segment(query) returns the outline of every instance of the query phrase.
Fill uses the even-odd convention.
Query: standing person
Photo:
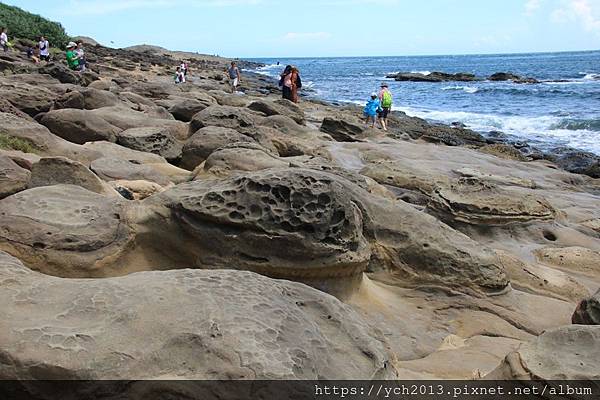
[[[228,74],[229,76],[232,89],[232,93],[236,93],[237,91],[237,87],[241,82],[241,77],[239,69],[236,64],[235,62],[231,62],[231,66],[228,69]]]
[[[387,131],[387,119],[392,107],[393,102],[393,98],[392,94],[389,89],[388,84],[384,82],[381,85],[381,89],[378,96],[382,110],[379,116],[381,124],[384,130]]]
[[[298,69],[294,66],[288,65],[286,67],[281,75],[280,84],[282,87],[282,97],[295,103],[299,102],[298,101],[298,91],[302,86],[300,75]]]
[[[67,49],[66,53],[66,57],[68,66],[71,70],[80,71],[81,68],[79,64],[79,59],[76,52],[77,44],[73,42],[69,42],[66,48]]]
[[[182,61],[180,65],[180,68],[183,73],[185,77],[187,77],[188,71],[188,66],[187,62],[183,61]]]
[[[7,28],[3,27],[1,28],[0,39],[0,45],[3,49],[5,53],[6,52],[9,50],[9,45],[7,33]]]
[[[88,65],[86,60],[85,51],[83,48],[83,44],[82,40],[77,42],[77,47],[75,51],[78,59],[79,64],[81,67],[81,71],[85,71]]]
[[[175,82],[176,84],[181,83],[185,83],[186,80],[185,75],[180,65],[177,68],[176,66]]]
[[[372,127],[375,128],[377,120],[377,115],[380,110],[380,102],[378,98],[378,93],[373,92],[364,109],[364,115],[366,119],[365,123],[368,126],[370,120],[372,120]]]
[[[40,60],[45,61],[49,61],[50,52],[50,48],[48,40],[43,36],[41,36],[38,44],[40,52]]]

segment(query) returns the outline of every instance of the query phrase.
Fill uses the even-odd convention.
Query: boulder
[[[75,109],[85,109],[85,101],[84,97],[82,93],[78,91],[72,91],[66,93],[54,101],[54,109],[66,109],[70,108]]]
[[[420,137],[421,138],[426,141],[436,143],[441,143],[450,146],[460,146],[469,145],[479,147],[486,145],[486,140],[482,135],[469,129],[457,127],[451,127],[439,125],[430,125]]]
[[[49,75],[62,83],[78,84],[79,80],[78,76],[74,72],[70,70],[64,65],[60,63],[51,62],[41,67],[39,70],[40,73]]]
[[[581,301],[578,306],[573,315],[572,320],[572,324],[585,325],[600,325],[600,290],[592,296]]]
[[[549,330],[530,342],[524,344],[516,351],[509,354],[498,368],[485,377],[486,380],[526,380],[559,381],[574,380],[597,381],[600,377],[600,326],[591,326],[573,325]]]
[[[144,386],[114,382],[109,398],[138,398],[142,389],[143,398],[201,398],[190,392],[178,393],[178,383],[166,381],[148,391],[148,381],[175,377],[186,380],[239,379],[392,379],[397,376],[383,334],[366,323],[359,314],[333,297],[298,283],[274,280],[250,272],[185,270],[160,272],[144,272],[118,278],[75,280],[47,276],[28,270],[19,260],[0,252],[0,277],[4,290],[0,291],[0,310],[5,325],[11,327],[0,339],[5,361],[0,366],[0,378],[5,379],[31,380],[63,379],[70,380],[144,380]],[[70,387],[63,397],[84,398],[95,392],[93,382],[87,381],[86,385]],[[63,390],[59,384],[42,387],[53,397]],[[225,398],[239,397],[239,393],[231,391]],[[110,382],[104,381],[101,386],[106,389]]]
[[[527,161],[527,157],[520,151],[513,146],[497,143],[495,144],[485,145],[478,150],[487,154],[491,154],[503,159],[521,161]]]
[[[87,88],[81,91],[84,99],[85,109],[90,110],[96,109],[104,107],[111,107],[117,105],[119,102],[119,98],[115,94],[105,90],[100,90],[92,88]]]
[[[437,83],[435,82],[458,81],[469,82],[481,80],[473,74],[469,73],[459,73],[453,74],[441,72],[433,72],[426,74],[422,73],[403,72],[395,74],[391,74],[386,77],[392,78],[398,81],[423,82],[430,82]]]
[[[148,165],[142,164],[136,164],[122,159],[102,157],[92,162],[90,169],[94,172],[101,178],[107,182],[117,180],[144,180],[154,182],[162,186],[168,186],[171,182],[169,178],[155,169]]]
[[[67,141],[53,134],[45,127],[34,122],[5,113],[0,113],[0,125],[4,134],[10,137],[15,137],[31,144],[35,151],[40,155],[57,156],[64,156],[81,162],[87,166],[92,160],[101,156],[99,153]]]
[[[91,113],[84,110],[68,109],[56,110],[47,113],[41,118],[40,123],[48,128],[54,134],[73,143],[82,144],[92,141],[107,141],[114,142],[116,139],[116,135],[121,129],[107,122],[103,119]]]
[[[206,160],[204,169],[208,171],[256,171],[271,168],[285,168],[290,166],[290,163],[272,154],[268,150],[256,143],[240,142],[227,145],[213,152]]]
[[[92,83],[96,81],[100,80],[100,78],[99,74],[89,69],[88,69],[82,73],[79,74],[79,80],[81,85],[84,86],[88,86]]]
[[[554,150],[550,153],[558,153],[558,155],[552,155],[548,158],[555,163],[561,168],[571,173],[587,175],[593,178],[600,178],[600,157],[592,153],[570,149],[563,150]]]
[[[218,104],[211,96],[206,95],[206,97],[204,100],[192,99],[188,99],[182,100],[176,103],[169,107],[169,111],[177,120],[185,122],[190,122],[194,115],[210,106]]]
[[[134,164],[159,164],[163,163],[166,164],[167,162],[164,158],[158,155],[130,149],[122,146],[115,143],[103,141],[97,141],[95,142],[89,142],[83,145],[84,148],[98,153],[98,158],[104,157],[109,158],[115,158],[128,161]]]
[[[82,164],[64,157],[45,157],[33,165],[31,172],[31,180],[29,186],[31,188],[64,184],[79,186],[96,193],[103,194],[107,194],[107,188],[103,182],[88,168]]]
[[[39,161],[41,157],[39,155],[32,153],[25,153],[21,151],[17,150],[4,150],[0,149],[0,156],[5,156],[9,158],[16,164],[20,167],[29,171],[31,171],[33,164]]]
[[[133,104],[141,105],[151,107],[156,105],[153,101],[144,97],[132,92],[123,91],[119,93],[119,98],[123,101],[129,102]]]
[[[0,98],[8,102],[17,109],[32,117],[40,113],[50,111],[54,101],[59,95],[55,92],[42,86],[20,82],[16,82],[5,78],[0,78]],[[16,114],[9,109],[6,111]]]
[[[214,126],[233,129],[241,133],[247,133],[255,131],[259,117],[247,109],[228,106],[211,106],[194,115],[190,123],[190,135],[205,127]]]
[[[0,155],[0,199],[1,199],[26,189],[30,178],[30,172],[16,164],[12,159],[4,155]]]
[[[126,180],[109,181],[109,185],[126,198],[130,200],[142,200],[155,194],[162,192],[164,188],[156,183],[142,180],[136,180],[132,181]]]
[[[509,224],[517,222],[523,223],[533,221],[553,221],[556,216],[556,210],[542,197],[513,191],[508,188],[501,188],[494,184],[477,178],[462,178],[448,185],[438,186],[433,192],[428,206],[431,211],[439,215],[445,220],[456,221],[471,224],[480,224],[488,226]]]
[[[364,126],[357,122],[350,122],[341,117],[325,117],[322,123],[320,130],[332,136],[337,142],[352,142],[361,141],[358,137],[364,134],[365,130]]]
[[[168,128],[164,127],[141,127],[137,128],[128,129],[117,134],[117,143],[123,146],[131,149],[160,155],[171,162],[181,157],[182,145],[173,137]]]
[[[33,268],[47,274],[69,277],[105,276],[104,266],[118,258],[131,243],[133,239],[133,234],[125,219],[123,206],[116,198],[111,199],[74,185],[56,185],[30,189],[16,194],[0,201],[0,248],[24,261]]]
[[[284,115],[290,117],[298,124],[305,125],[306,123],[305,117],[303,112],[295,103],[281,99],[277,101],[258,100],[251,103],[248,108],[254,111],[260,112],[266,116],[279,115]]]
[[[209,155],[219,148],[229,144],[241,142],[253,142],[254,140],[249,137],[229,128],[214,126],[208,126],[197,131],[188,139],[183,147],[182,153],[181,166],[187,169],[192,170],[208,158]]]
[[[517,83],[523,84],[524,83],[528,84],[532,84],[541,83],[537,79],[530,77],[522,77],[518,75],[512,73],[498,72],[488,77],[488,80],[493,81],[511,81]]]

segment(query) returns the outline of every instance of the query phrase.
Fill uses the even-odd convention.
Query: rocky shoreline
[[[552,162],[527,152],[498,135],[485,137],[462,126],[437,125],[396,112],[390,117],[389,132],[367,128],[360,119],[361,107],[304,99],[298,105],[281,99],[276,84],[264,76],[247,73],[242,81],[243,96],[229,94],[224,70],[229,60],[190,54],[191,74],[188,84],[174,85],[171,71],[178,57],[147,49],[143,52],[88,46],[93,71],[77,75],[58,62],[37,68],[19,56],[0,54],[0,267],[2,325],[0,379],[399,379],[600,379],[597,291],[600,286],[600,193],[598,159],[567,151]]]

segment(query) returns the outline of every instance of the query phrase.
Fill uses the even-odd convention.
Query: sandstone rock
[[[592,296],[581,301],[576,309],[572,318],[572,323],[582,325],[600,325],[600,289],[596,294]]]
[[[494,371],[485,377],[485,379],[506,379],[556,381],[561,380],[581,380],[592,381],[600,379],[600,326],[589,326],[573,325],[550,330],[530,342],[523,345],[515,352],[509,354],[501,365]]]
[[[481,147],[479,150],[485,153],[494,155],[501,158],[510,160],[523,161],[527,161],[527,157],[517,149],[513,146],[502,144],[492,144]]]
[[[482,181],[477,178],[461,178],[452,184],[437,187],[433,192],[429,206],[431,210],[447,219],[472,224],[499,225],[517,222],[526,222],[535,220],[544,221],[554,220],[556,212],[553,208],[544,198],[530,194],[525,195],[510,191],[506,188],[502,189],[492,183]]]
[[[423,171],[419,171],[406,168],[390,160],[376,160],[378,161],[368,163],[360,172],[361,174],[369,177],[381,184],[419,192],[429,197],[436,186],[448,182],[447,178],[443,176],[436,176]]]
[[[304,113],[296,104],[287,100],[280,99],[279,101],[258,100],[251,103],[248,107],[250,109],[262,113],[266,116],[279,115],[284,115],[289,117],[299,124],[304,125],[306,124]]]
[[[421,137],[424,140],[435,143],[441,143],[450,146],[460,146],[469,145],[479,147],[484,146],[486,142],[485,138],[480,134],[468,129],[460,128],[454,128],[443,126],[438,126],[434,125],[426,130]]]
[[[66,109],[56,110],[46,113],[42,118],[40,122],[56,135],[73,143],[79,144],[83,144],[90,141],[109,141],[113,142],[117,139],[115,135],[121,130],[113,125],[101,118],[84,110]]]
[[[122,194],[127,193],[130,200],[142,200],[155,194],[162,192],[164,188],[156,183],[142,180],[137,180],[131,181],[125,180],[109,181],[109,185],[115,189],[118,192]]]
[[[550,157],[550,160],[556,163],[561,168],[569,172],[580,174],[587,175],[593,178],[600,178],[600,157],[592,153],[574,150],[565,150],[567,151],[562,151],[556,156]]]
[[[79,161],[87,165],[94,159],[100,157],[100,154],[80,146],[67,141],[53,134],[45,127],[39,124],[5,113],[0,113],[0,125],[3,131],[6,135],[24,140],[32,144],[38,154],[52,156],[65,156],[71,159]]]
[[[230,171],[256,171],[271,168],[284,168],[289,167],[289,163],[272,154],[267,150],[261,146],[255,143],[241,142],[243,143],[234,143],[221,148],[213,152],[206,160],[204,168],[208,171],[215,169]]]
[[[357,122],[349,122],[342,118],[338,117],[326,117],[323,121],[320,130],[332,136],[336,141],[343,142],[352,142],[359,141],[358,136],[362,135],[366,129]]]
[[[39,161],[41,157],[36,154],[32,153],[26,153],[16,150],[0,150],[0,156],[5,156],[12,160],[16,164],[20,167],[29,171],[31,171],[33,164]]]
[[[95,72],[89,69],[79,74],[79,80],[82,86],[89,86],[92,82],[100,80],[100,75]]]
[[[215,100],[211,97],[207,95],[205,100],[191,99],[187,99],[180,101],[169,107],[169,111],[177,120],[186,122],[190,122],[194,115],[210,106],[217,104]]]
[[[12,159],[4,155],[0,155],[0,199],[1,199],[26,189],[30,178],[30,172],[16,164]]]
[[[5,78],[0,78],[0,97],[10,103],[17,109],[32,117],[40,113],[49,111],[52,106],[54,101],[59,95],[52,91],[42,86],[13,81]]]
[[[7,100],[3,98],[1,99],[0,100],[0,112],[4,113],[8,113],[16,116],[22,118],[32,121],[33,121],[33,118],[32,118],[27,114],[20,110]]]
[[[68,69],[65,65],[58,63],[52,62],[44,66],[39,69],[40,73],[49,75],[58,80],[62,83],[68,83],[75,84],[79,82],[79,79],[75,73]]]
[[[84,97],[82,93],[78,91],[72,91],[66,93],[59,98],[55,100],[54,105],[54,109],[65,109],[69,108],[76,109],[85,109],[85,101]]]
[[[79,186],[95,193],[103,194],[107,193],[106,187],[102,181],[92,172],[85,166],[77,162],[64,157],[47,157],[39,159],[41,160],[32,166],[31,179],[29,186],[31,188],[63,184]]]
[[[203,127],[214,126],[228,128],[236,130],[241,133],[253,132],[257,123],[258,116],[246,109],[239,108],[228,106],[211,106],[194,115],[190,123],[190,134],[193,134]]]
[[[90,83],[87,87],[99,90],[103,90],[108,91],[114,90],[118,87],[115,83],[110,80],[105,79],[101,79]]]
[[[83,147],[98,153],[98,157],[115,158],[124,160],[136,164],[159,164],[163,163],[166,164],[167,162],[164,158],[158,155],[130,149],[122,146],[115,143],[103,141],[97,141],[95,142],[89,142],[84,144]]]
[[[90,110],[96,109],[104,107],[111,107],[117,105],[119,102],[119,98],[114,94],[108,91],[104,90],[100,90],[92,88],[88,88],[81,91],[84,99],[85,109]]]
[[[103,266],[114,261],[131,243],[133,234],[124,217],[124,212],[120,202],[97,194],[77,186],[67,185],[57,185],[30,189],[16,194],[0,201],[0,249],[16,256],[33,268],[48,274],[70,277],[104,276]]]
[[[168,129],[164,127],[141,127],[137,128],[128,129],[117,134],[117,143],[125,147],[136,150],[160,155],[168,160],[176,160],[180,158],[182,149],[182,145],[173,137]]]
[[[600,253],[594,251],[590,249],[582,247],[577,247],[555,248],[548,247],[536,250],[535,254],[538,260],[543,263],[552,266],[596,276],[600,275]]]
[[[123,91],[119,93],[119,97],[121,100],[130,102],[130,103],[142,105],[151,107],[155,105],[155,103],[151,100],[132,92]]]
[[[242,108],[247,107],[249,101],[244,97],[240,96],[236,94],[232,94],[224,92],[221,90],[210,90],[209,93],[212,97],[216,99],[217,103],[221,106],[233,107],[238,108]]]
[[[219,148],[229,144],[241,142],[253,142],[253,139],[232,129],[215,126],[208,126],[197,131],[188,139],[183,147],[182,155],[181,166],[187,169],[193,169],[207,159],[209,155]]]
[[[391,379],[396,377],[383,334],[368,325],[354,310],[332,297],[300,284],[273,280],[249,272],[231,271],[191,271],[145,272],[119,278],[74,280],[46,276],[28,270],[16,259],[0,252],[0,277],[5,289],[0,292],[0,305],[4,323],[11,327],[10,334],[0,336],[0,343],[6,359],[0,366],[0,378],[7,379],[162,379],[169,376],[190,379]],[[179,396],[168,383],[152,390],[153,396]],[[137,390],[132,385],[115,385],[116,393],[128,398],[127,390]],[[17,301],[21,295],[29,301]],[[53,341],[61,341],[61,346],[55,346]]]
[[[168,186],[171,182],[168,177],[148,165],[143,164],[139,165],[122,159],[103,157],[93,161],[90,167],[99,177],[106,181],[123,180],[144,180],[154,182],[162,186]]]

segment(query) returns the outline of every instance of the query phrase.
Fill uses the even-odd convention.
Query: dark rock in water
[[[481,80],[473,74],[467,73],[462,73],[452,74],[441,72],[433,72],[429,74],[415,73],[401,73],[388,75],[387,78],[391,78],[397,81],[425,82],[434,82],[457,81],[461,81],[465,82],[476,81]]]
[[[364,133],[364,128],[358,124],[347,121],[336,117],[326,117],[323,121],[320,130],[331,135],[336,141],[343,142],[352,142],[361,141],[356,137]]]
[[[451,125],[452,127],[459,128],[465,128],[467,127],[464,123],[460,122],[452,122]]]
[[[600,157],[593,153],[567,148],[555,148],[548,154],[547,154],[545,158],[553,162],[566,171],[578,174],[588,175],[593,178],[600,178]]]
[[[61,64],[57,63],[50,63],[40,68],[39,72],[43,74],[47,74],[57,79],[62,83],[67,83],[76,84],[79,80],[76,74],[71,71],[65,66]]]
[[[456,146],[471,145],[479,147],[485,145],[486,141],[484,137],[478,133],[468,129],[460,128],[455,128],[439,125],[433,125],[420,137],[428,142],[441,143],[451,146]]]
[[[506,134],[500,131],[491,131],[486,134],[485,135],[487,142],[491,144],[496,143],[504,143],[508,141],[510,137]]]
[[[515,74],[502,72],[498,72],[490,76],[487,80],[494,81],[512,81],[515,83],[524,83],[531,84],[540,83],[537,79],[530,77],[522,77]]]
[[[572,317],[572,323],[579,325],[600,325],[600,290],[589,298],[582,300],[575,311]]]

